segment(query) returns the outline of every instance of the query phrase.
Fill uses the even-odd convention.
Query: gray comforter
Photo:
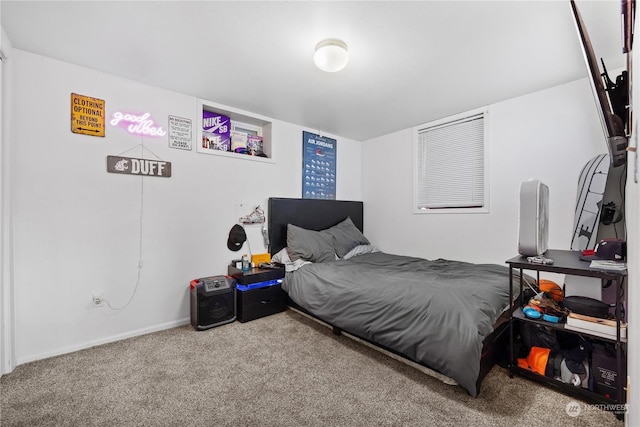
[[[433,261],[378,252],[333,262],[308,264],[295,271],[286,273],[283,288],[293,301],[314,315],[346,331],[394,350],[417,362],[424,364],[454,379],[473,396],[477,396],[476,381],[479,375],[481,352],[484,338],[492,332],[494,323],[509,303],[509,272],[506,266],[467,263],[440,259]]]

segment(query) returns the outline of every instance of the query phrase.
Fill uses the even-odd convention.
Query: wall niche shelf
[[[267,117],[251,113],[205,100],[203,99],[198,99],[197,106],[197,130],[196,151],[200,153],[236,159],[246,160],[271,164],[275,163],[272,146],[272,128],[273,120]],[[217,150],[206,148],[203,138],[203,112],[205,111],[225,115],[231,119],[232,128],[247,130],[262,137],[263,151],[267,157],[256,156],[230,151]]]

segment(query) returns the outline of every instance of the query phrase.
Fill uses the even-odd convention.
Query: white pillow
[[[307,264],[311,264],[313,263],[300,258],[295,261],[291,261],[287,248],[283,248],[270,259],[273,261],[285,265],[285,272],[290,272],[294,271]]]
[[[289,254],[286,247],[282,249],[271,258],[273,262],[278,262],[276,263],[284,264],[291,263],[291,258],[290,260]]]
[[[359,245],[350,250],[342,259],[346,260],[352,257],[360,255],[378,252],[380,251],[374,246],[369,244],[367,245]]]

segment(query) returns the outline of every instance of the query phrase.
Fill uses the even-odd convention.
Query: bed
[[[363,202],[304,199],[269,198],[269,252],[277,259],[287,264],[287,270],[282,286],[287,294],[289,306],[328,325],[338,334],[344,332],[407,363],[423,368],[446,382],[460,385],[473,396],[478,396],[482,380],[500,357],[504,355],[508,340],[509,272],[506,266],[468,263],[441,259],[432,260],[389,254],[377,250],[363,234]]]

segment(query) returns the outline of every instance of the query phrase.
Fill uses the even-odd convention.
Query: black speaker
[[[190,284],[191,316],[191,324],[197,330],[203,330],[229,323],[235,321],[236,317],[236,283],[233,278],[226,276],[213,276],[193,280]]]

